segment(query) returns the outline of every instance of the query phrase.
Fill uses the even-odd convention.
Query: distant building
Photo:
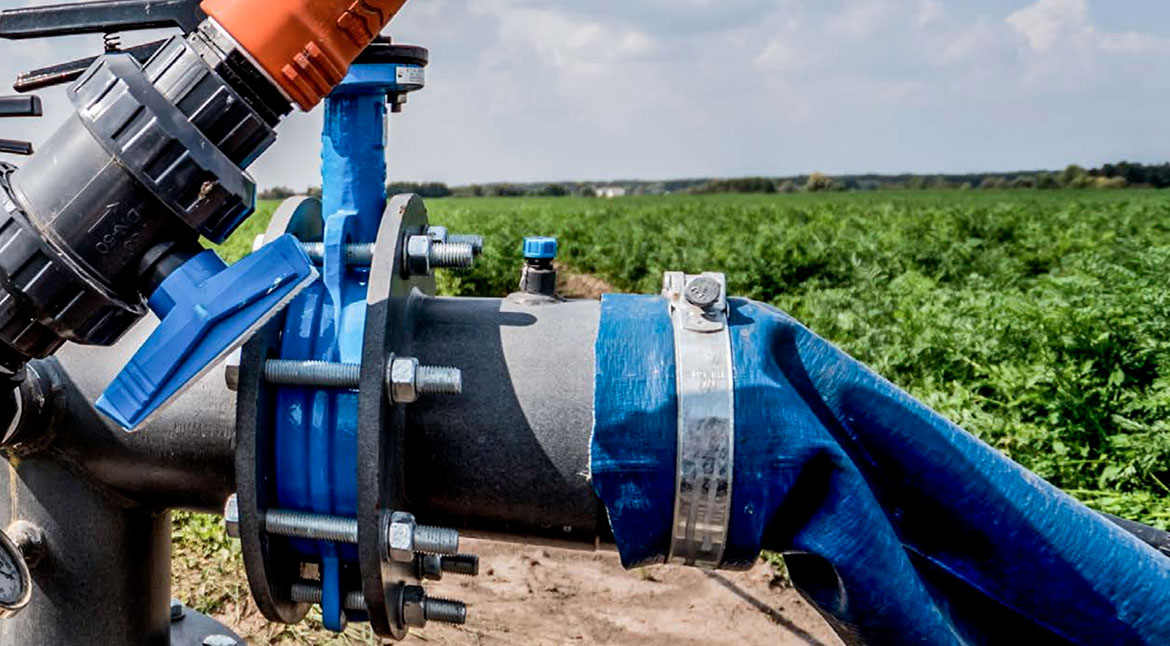
[[[609,199],[624,197],[626,196],[627,192],[625,188],[618,186],[608,186],[604,187],[595,187],[595,194],[598,198]]]

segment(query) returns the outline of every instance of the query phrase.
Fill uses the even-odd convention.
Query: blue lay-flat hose
[[[749,567],[763,548],[784,553],[793,582],[850,645],[1107,644],[1170,645],[1170,559],[946,420],[778,310],[750,301],[732,300],[729,317],[734,370],[734,478],[724,567]],[[623,562],[628,567],[664,562],[669,549],[675,493],[677,401],[672,323],[665,298],[611,295],[604,300],[598,341],[592,471],[595,490],[606,505]]]

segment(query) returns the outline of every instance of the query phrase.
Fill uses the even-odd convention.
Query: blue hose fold
[[[731,520],[725,567],[749,567],[763,548],[784,553],[793,582],[850,645],[1103,644],[1170,645],[1170,560],[946,420],[778,310],[749,301],[732,300],[730,319],[734,366],[736,438]],[[631,567],[664,562],[669,546],[675,487],[677,399],[672,327],[664,298],[613,295],[604,301],[597,350],[592,476],[596,492],[605,504],[624,565]]]

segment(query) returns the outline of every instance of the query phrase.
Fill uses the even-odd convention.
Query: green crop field
[[[561,260],[572,272],[597,276],[622,291],[656,292],[665,269],[724,271],[735,293],[779,306],[964,427],[1059,486],[1098,507],[1164,527],[1170,522],[1170,195],[1154,191],[1031,191],[1025,190],[811,194],[764,196],[713,195],[631,198],[609,201],[579,198],[497,198],[433,200],[427,203],[433,222],[488,236],[486,255],[474,273],[445,276],[442,289],[454,294],[501,295],[515,286],[523,235],[553,234],[562,240]],[[262,215],[230,245],[245,249],[262,224]]]
[[[566,270],[598,277],[620,291],[657,292],[663,270],[725,271],[733,293],[779,306],[979,437],[1094,507],[1165,528],[1170,525],[1170,198],[1159,191],[1042,191],[1022,190],[808,194],[761,196],[714,195],[631,198],[608,201],[579,198],[497,198],[433,200],[428,205],[433,223],[488,236],[486,255],[474,272],[443,277],[442,288],[452,294],[501,295],[512,290],[517,280],[522,236],[536,234],[559,236]],[[261,214],[228,244],[228,255],[249,249],[265,218]],[[178,541],[199,539],[200,526],[187,523]]]

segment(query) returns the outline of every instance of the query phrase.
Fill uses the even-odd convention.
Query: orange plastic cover
[[[400,0],[203,0],[202,9],[219,23],[285,91],[303,110],[310,110],[342,80],[352,62],[366,48],[407,1]]]

